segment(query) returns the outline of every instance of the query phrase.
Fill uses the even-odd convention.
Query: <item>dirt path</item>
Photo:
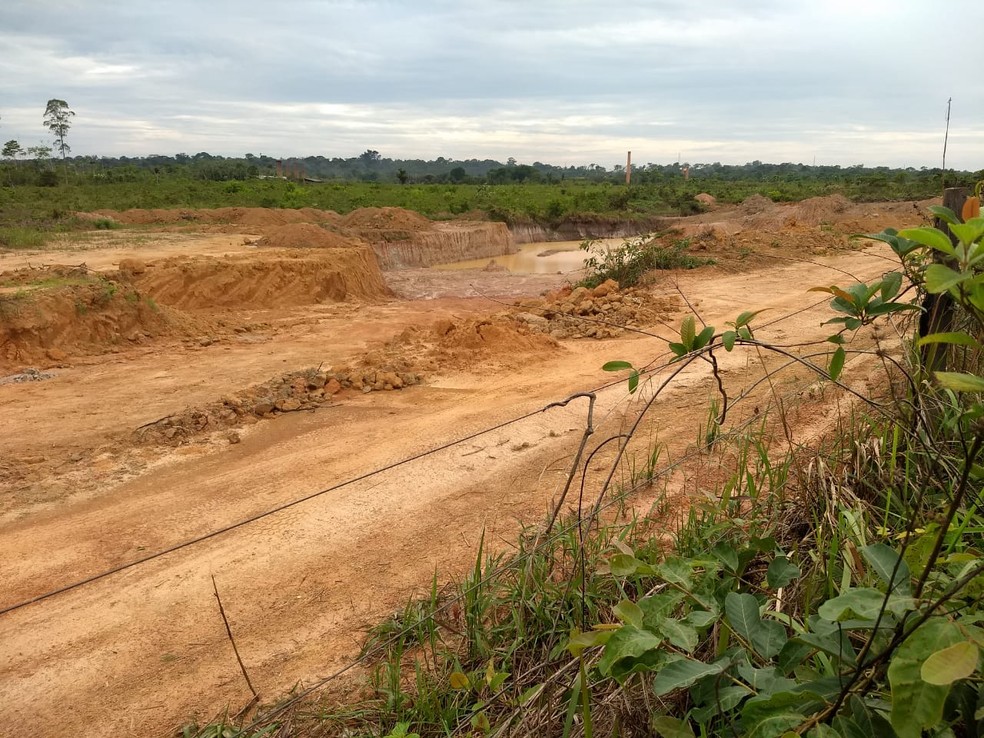
[[[240,650],[258,690],[269,700],[295,684],[327,673],[356,656],[364,630],[426,586],[435,569],[450,573],[468,566],[481,530],[498,546],[507,545],[520,520],[538,520],[558,489],[583,426],[584,408],[557,408],[320,496],[236,530],[39,603],[0,615],[0,721],[11,734],[54,736],[163,735],[192,716],[209,718],[227,704],[237,706],[249,700],[216,610],[211,577],[215,576]],[[665,348],[656,339],[628,337],[613,340],[565,342],[564,351],[530,359],[504,372],[479,365],[467,373],[444,373],[405,391],[356,395],[311,414],[291,414],[253,426],[240,443],[169,458],[84,495],[62,490],[55,505],[43,499],[8,513],[0,527],[0,609],[412,456],[612,379],[598,368],[613,357],[643,364]],[[43,454],[45,447],[97,447],[123,428],[281,371],[350,355],[370,340],[437,317],[490,310],[481,298],[445,297],[427,301],[396,301],[344,315],[327,310],[304,317],[282,316],[285,330],[256,345],[228,343],[131,352],[112,361],[78,365],[46,383],[0,388],[8,419],[0,442],[20,455]],[[821,265],[786,261],[753,273],[731,274],[722,269],[669,276],[652,289],[671,293],[674,280],[706,320],[721,325],[743,309],[768,309],[764,322],[818,302],[806,287],[845,279]],[[689,444],[712,388],[705,369],[693,368],[659,402],[657,416],[661,437]],[[758,333],[766,341],[823,336],[821,309],[802,312]],[[870,279],[891,267],[879,250],[842,254],[821,261]],[[600,394],[599,435],[618,426],[614,407],[626,394],[619,385]],[[754,358],[738,351],[722,359],[723,373],[740,387]],[[404,293],[448,294],[448,284],[433,289],[404,275]]]

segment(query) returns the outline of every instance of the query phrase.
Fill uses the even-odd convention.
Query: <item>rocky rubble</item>
[[[568,287],[547,294],[541,298],[516,301],[517,312],[513,313],[513,318],[535,330],[557,339],[578,338],[609,338],[623,334],[626,328],[643,328],[663,319],[678,308],[678,298],[655,297],[643,290],[620,290],[618,283],[613,280],[608,280],[593,289],[581,286],[576,288]]]
[[[228,442],[237,443],[240,439],[234,428],[255,423],[259,420],[273,418],[288,412],[311,411],[330,402],[335,395],[345,388],[357,389],[367,393],[372,391],[397,390],[420,382],[419,375],[407,371],[397,372],[388,366],[378,367],[368,364],[357,369],[341,368],[336,371],[313,368],[292,372],[226,396],[221,401],[183,411],[148,423],[134,431],[134,441],[147,444],[179,445],[196,436],[225,430]]]

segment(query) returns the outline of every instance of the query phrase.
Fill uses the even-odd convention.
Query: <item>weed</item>
[[[636,285],[645,273],[652,270],[691,269],[715,263],[710,259],[697,258],[688,252],[689,239],[679,240],[667,245],[663,242],[662,233],[650,236],[627,240],[620,247],[610,248],[599,246],[593,241],[585,241],[581,246],[582,250],[592,254],[585,262],[585,267],[590,273],[577,284],[591,288],[595,287],[612,278],[623,288]]]

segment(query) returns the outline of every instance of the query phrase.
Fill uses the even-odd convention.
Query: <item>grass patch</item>
[[[16,250],[31,249],[42,249],[48,241],[48,233],[40,228],[25,226],[0,226],[0,248]]]

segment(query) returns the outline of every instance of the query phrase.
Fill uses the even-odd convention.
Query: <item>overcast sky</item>
[[[15,138],[25,147],[51,141],[41,119],[48,98],[63,98],[76,114],[68,139],[73,154],[130,155],[185,153],[354,156],[372,147],[388,158],[488,158],[560,164],[621,164],[630,148],[635,163],[785,161],[840,165],[940,166],[947,99],[953,97],[947,165],[972,170],[984,169],[984,4],[976,0],[727,0],[711,3],[688,0],[360,0],[0,0],[0,142]]]

